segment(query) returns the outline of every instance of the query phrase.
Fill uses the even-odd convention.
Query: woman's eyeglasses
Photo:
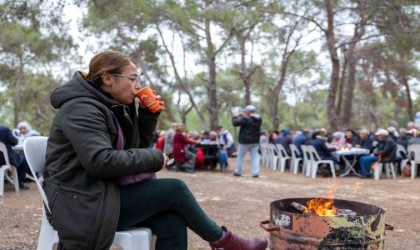
[[[135,84],[140,84],[142,79],[142,78],[141,74],[140,76],[136,75],[131,75],[115,74],[111,74],[112,76],[119,77],[123,77],[128,79]]]

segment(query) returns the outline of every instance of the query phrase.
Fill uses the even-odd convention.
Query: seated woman
[[[31,136],[40,136],[40,133],[32,129],[28,122],[24,121],[22,122],[20,122],[17,127],[19,129],[21,138],[24,139]]]
[[[343,132],[337,131],[332,134],[333,138],[332,143],[331,141],[330,145],[337,148],[340,148],[346,145],[345,134]]]
[[[13,135],[12,130],[8,127],[0,125],[0,142],[4,143],[7,149],[7,153],[9,160],[10,164],[13,164],[16,168],[18,177],[19,187],[20,189],[25,190],[29,188],[23,184],[27,173],[31,171],[30,170],[26,160],[23,153],[19,155],[12,147],[18,145],[18,139]],[[0,152],[0,167],[6,163],[3,153]],[[0,180],[1,182],[5,180]]]
[[[142,105],[135,102],[135,94],[141,87],[138,78],[138,70],[132,59],[118,52],[112,51],[104,51],[94,56],[90,62],[88,75],[77,71],[69,82],[58,87],[51,95],[51,104],[58,110],[52,124],[48,141],[43,187],[50,202],[51,213],[48,220],[58,232],[59,240],[58,249],[108,249],[112,243],[115,231],[135,227],[149,227],[157,237],[156,250],[187,250],[187,227],[209,243],[212,249],[236,250],[237,249],[265,250],[269,242],[263,238],[244,238],[233,234],[224,227],[218,226],[203,210],[185,183],[177,179],[164,178],[148,179],[127,185],[118,184],[117,180],[128,175],[160,171],[167,163],[168,157],[159,150],[149,147],[160,113],[152,113]]]
[[[360,139],[354,130],[350,129],[347,129],[345,133],[345,138],[346,144],[353,147],[353,146],[361,144],[360,143]]]
[[[173,139],[173,150],[174,160],[179,164],[182,169],[185,169],[186,172],[193,173],[194,171],[196,159],[196,152],[187,146],[193,144],[199,144],[199,141],[192,140],[185,135],[185,125],[179,123],[176,128],[176,132]]]
[[[326,138],[324,137],[325,133],[324,131],[318,131],[313,134],[311,145],[316,149],[316,150],[318,154],[322,160],[331,160],[333,161],[335,165],[339,163],[337,158],[332,156],[330,152],[336,151],[336,148],[330,148],[326,146]],[[327,172],[332,175],[330,168],[326,168],[325,171],[329,171]],[[324,172],[324,176],[328,173]]]

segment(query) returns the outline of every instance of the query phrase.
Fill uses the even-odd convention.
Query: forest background
[[[189,130],[213,129],[220,124],[231,130],[231,114],[248,104],[254,104],[263,119],[263,129],[296,129],[326,127],[332,130],[387,127],[391,125],[404,128],[409,121],[414,121],[416,111],[420,110],[419,86],[420,0],[310,0],[288,1],[253,0],[77,0],[38,0],[16,1],[0,0],[0,122],[12,128],[24,119],[46,136],[56,111],[50,106],[49,97],[53,89],[69,80],[76,70],[87,71],[91,55],[107,49],[122,51],[134,59],[143,75],[143,85],[150,85],[160,93],[166,103],[166,109],[161,116],[158,129],[166,130],[171,122],[185,123]],[[77,33],[72,32],[75,19]]]

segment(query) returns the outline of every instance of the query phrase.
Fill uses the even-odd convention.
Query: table
[[[345,172],[340,175],[340,177],[348,176],[351,172],[355,175],[360,177],[361,175],[357,173],[357,172],[354,168],[357,162],[358,158],[358,156],[363,155],[367,155],[371,152],[370,151],[369,149],[359,148],[352,148],[348,150],[339,150],[332,152],[332,155],[338,158],[342,158],[345,163]],[[355,156],[351,159],[347,158],[346,156]]]

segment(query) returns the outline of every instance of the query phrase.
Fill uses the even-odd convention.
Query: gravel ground
[[[310,179],[299,174],[281,173],[273,171],[264,167],[261,168],[260,179],[252,178],[248,159],[244,165],[244,172],[242,177],[232,177],[234,159],[229,159],[231,167],[225,172],[213,171],[197,171],[193,174],[163,170],[158,174],[158,178],[178,178],[183,180],[187,183],[199,202],[212,218],[220,225],[225,225],[229,229],[244,236],[258,236],[269,237],[269,235],[259,227],[259,222],[269,218],[269,206],[272,201],[288,198],[299,197],[326,197],[331,191],[335,193],[335,198],[358,201],[372,204],[387,209],[386,222],[394,226],[395,230],[386,232],[385,249],[420,249],[420,220],[417,214],[420,200],[420,178],[414,179],[399,177],[395,180],[382,179],[378,181],[348,177],[335,179],[325,178]],[[0,199],[0,249],[36,249],[41,217],[41,202],[34,183],[29,183],[30,190],[15,193],[10,184],[5,184],[5,194]],[[190,231],[189,236],[189,250],[209,249],[207,243]]]

